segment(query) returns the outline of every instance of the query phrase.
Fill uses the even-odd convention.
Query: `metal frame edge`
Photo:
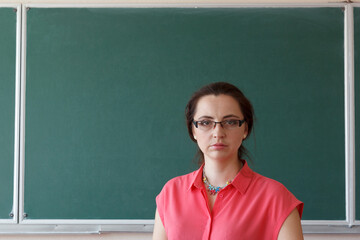
[[[21,223],[24,218],[24,185],[25,163],[25,113],[26,91],[26,7],[22,4],[22,16],[21,47],[21,90],[20,97],[21,95],[20,110],[20,148],[19,153],[20,151],[19,162],[20,162],[19,167],[19,211],[18,222]]]
[[[18,209],[18,160],[19,150],[18,152],[19,146],[19,102],[20,80],[20,70],[19,66],[20,58],[20,37],[19,33],[21,29],[21,4],[0,4],[0,8],[13,8],[16,12],[16,40],[15,57],[16,61],[15,72],[15,93],[14,124],[14,155],[13,162],[14,160],[13,167],[14,167],[13,172],[13,199],[11,211],[8,215],[13,214],[12,218],[6,219],[0,219],[0,224],[16,224],[18,215],[17,213]]]
[[[355,144],[354,146],[355,139],[354,134],[355,136],[354,99],[354,29],[353,6],[349,4],[345,6],[344,27],[344,56],[345,66],[344,73],[345,115],[345,166],[346,178],[345,180],[346,184],[345,188],[346,192],[346,217],[349,227],[352,227],[355,223]]]
[[[14,222],[18,224],[19,214],[19,181],[20,149],[20,116],[21,96],[20,92],[21,92],[21,35],[21,24],[22,11],[21,4],[19,4],[16,9],[17,9],[16,38],[16,94],[15,107],[15,143],[14,166],[14,192],[13,196],[14,200],[14,204],[12,212]]]
[[[202,8],[237,8],[235,7],[244,8],[303,8],[326,7],[344,7],[347,3],[282,3],[251,3],[253,4],[245,3],[222,4],[218,3],[217,4],[205,3],[143,3],[57,3],[53,4],[49,3],[28,3],[24,6],[31,8],[84,8],[143,8]]]

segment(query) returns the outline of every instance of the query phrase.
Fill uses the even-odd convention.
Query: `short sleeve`
[[[283,224],[292,211],[296,208],[298,211],[300,216],[300,220],[302,217],[303,209],[304,205],[303,202],[299,201],[291,192],[282,185],[281,184],[277,190],[276,189],[275,195],[275,199],[276,205],[274,209],[273,207],[273,211],[276,211],[275,216],[276,221],[275,230],[274,234],[275,234],[274,238],[272,239],[277,239],[278,235]]]
[[[165,209],[165,200],[164,202],[165,196],[164,198],[165,192],[165,187],[164,187],[161,192],[157,195],[156,200],[157,210],[158,212],[164,227],[166,230],[165,225],[164,213]]]

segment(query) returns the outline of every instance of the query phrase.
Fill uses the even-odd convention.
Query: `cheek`
[[[246,133],[245,131],[239,131],[238,133],[231,135],[230,139],[231,138],[230,142],[231,140],[233,143],[237,143],[238,146],[239,144],[239,148],[242,143],[244,138],[244,137]]]
[[[197,144],[202,151],[206,146],[207,146],[209,142],[209,138],[206,134],[197,132],[194,133],[194,138],[196,137]]]
[[[195,140],[196,139],[198,144],[204,141],[204,136],[201,134],[198,133],[194,134],[194,136]]]

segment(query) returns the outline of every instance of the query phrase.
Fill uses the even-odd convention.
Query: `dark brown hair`
[[[188,131],[190,137],[192,141],[197,142],[194,138],[192,128],[193,122],[192,124],[193,119],[199,99],[204,96],[211,95],[216,95],[214,96],[223,95],[227,95],[232,97],[238,102],[241,111],[244,116],[245,121],[247,125],[248,137],[253,129],[254,113],[252,105],[248,99],[244,95],[237,87],[229,83],[223,82],[216,82],[205,86],[200,89],[193,94],[188,103],[185,110],[185,114]],[[244,155],[249,156],[247,149],[242,144],[238,150],[238,155],[239,161]],[[204,162],[204,156],[199,148],[197,153],[199,166]]]

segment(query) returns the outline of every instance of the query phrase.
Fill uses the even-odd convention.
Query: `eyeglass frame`
[[[227,129],[225,128],[224,128],[223,123],[227,121],[228,121],[230,120],[225,120],[218,122],[210,120],[207,120],[195,121],[194,118],[192,122],[197,129],[198,127],[198,123],[203,121],[207,121],[215,123],[214,124],[213,129],[217,128],[216,127],[216,124],[220,124],[220,126],[224,129]],[[246,122],[245,119],[241,120],[237,119],[235,120],[231,120],[233,121],[237,121],[239,122],[239,126],[237,127],[241,127],[243,124],[244,123]],[[210,127],[209,130],[211,129]]]

